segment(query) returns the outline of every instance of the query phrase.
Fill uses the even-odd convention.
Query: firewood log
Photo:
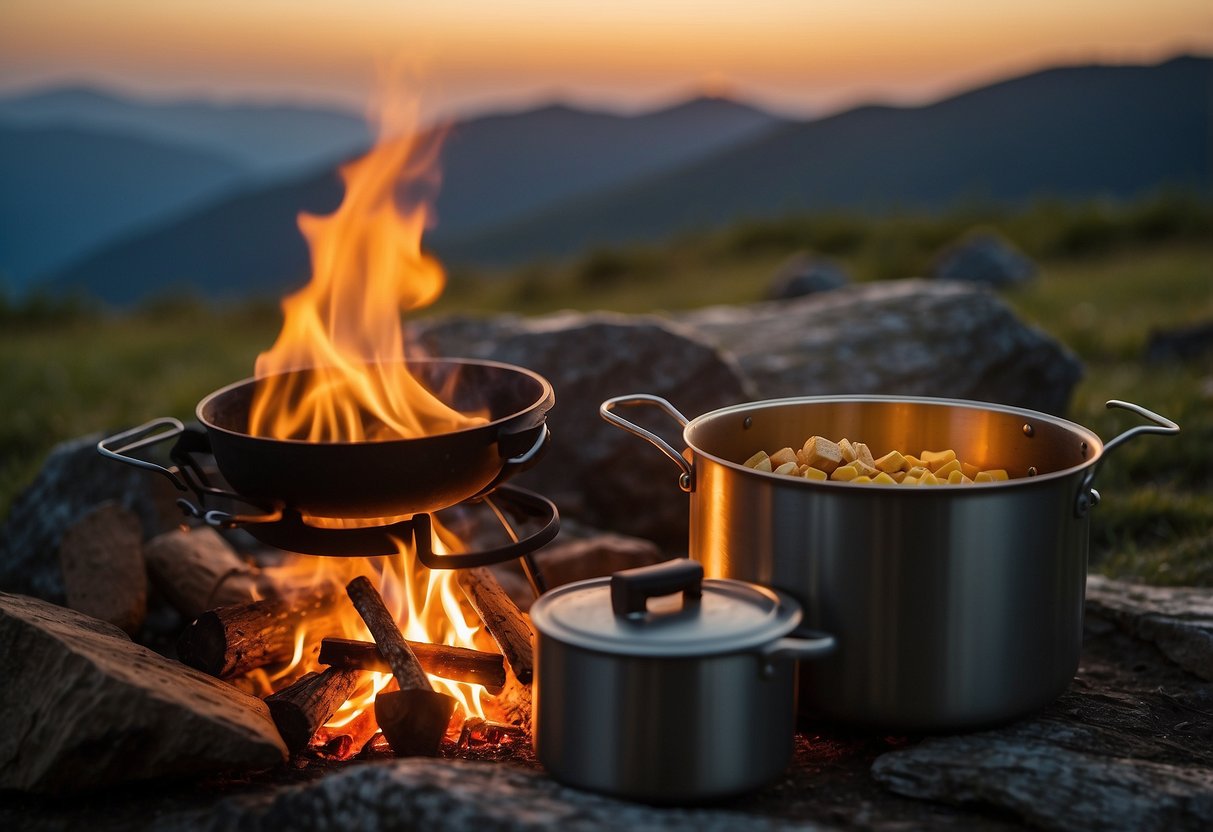
[[[341,705],[351,696],[357,685],[357,671],[331,667],[320,673],[312,672],[305,675],[289,686],[264,699],[271,715],[288,749],[294,754],[305,748],[318,729],[329,720]]]
[[[375,714],[380,727],[395,753],[400,756],[422,755],[435,756],[457,703],[454,698],[434,690],[416,657],[405,640],[378,592],[366,577],[357,577],[347,585],[347,593],[375,640],[381,654],[390,667],[401,690],[377,695],[375,702]]]
[[[260,570],[243,560],[216,531],[207,526],[185,530],[174,530],[155,537],[145,545],[144,554],[153,584],[184,617],[193,619],[210,609],[251,602],[257,599],[262,588]]]
[[[499,654],[452,646],[406,641],[426,673],[446,679],[483,685],[491,693],[500,693],[506,679],[503,657]],[[345,669],[392,672],[375,643],[340,638],[324,638],[321,644],[318,662],[323,665],[329,665]]]
[[[490,569],[482,567],[461,570],[458,577],[459,583],[469,601],[500,648],[512,672],[521,683],[529,685],[533,675],[533,651],[534,633],[528,619],[504,590]]]

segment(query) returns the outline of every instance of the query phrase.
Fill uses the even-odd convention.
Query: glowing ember
[[[256,363],[257,386],[248,428],[252,435],[315,442],[361,442],[425,436],[483,423],[483,416],[453,411],[412,376],[406,362],[401,313],[433,302],[445,285],[441,265],[422,252],[421,240],[438,182],[437,160],[443,133],[419,130],[417,101],[395,102],[381,117],[381,138],[371,153],[341,169],[347,193],[336,213],[325,217],[300,215],[299,224],[310,246],[313,274],[309,285],[284,300],[285,324],[276,342]],[[344,600],[343,586],[360,574],[372,579],[407,639],[473,648],[478,625],[451,572],[426,570],[400,542],[398,557],[379,559],[297,557],[272,573],[285,595],[295,588],[331,583]],[[371,640],[362,620],[348,603],[341,603],[338,619],[312,622],[312,631],[298,633],[296,656],[289,666],[257,681],[276,690],[312,668],[320,639],[329,636]],[[389,674],[363,673],[358,690],[318,735],[318,741],[348,733],[358,748],[376,731],[372,707],[375,695],[392,682]],[[484,717],[484,687],[431,678],[437,690],[452,694],[463,704],[452,729],[457,733],[464,717]],[[435,552],[460,551],[460,542],[435,523]],[[312,374],[285,373],[311,367]]]

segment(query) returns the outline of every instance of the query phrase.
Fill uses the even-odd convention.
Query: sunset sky
[[[459,112],[526,105],[552,99],[623,109],[653,106],[696,92],[728,92],[791,113],[819,112],[866,100],[913,102],[1050,63],[1153,61],[1182,51],[1213,53],[1213,3],[1208,0],[1024,0],[990,3],[967,0],[745,0],[613,0],[607,3],[570,0],[458,0],[443,3],[401,0],[3,0],[0,4],[0,91],[64,82],[90,82],[144,94],[334,102],[361,110],[374,83],[376,62],[396,55],[424,59],[434,109]]]

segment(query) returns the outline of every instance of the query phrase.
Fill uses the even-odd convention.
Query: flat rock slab
[[[451,760],[439,766],[428,760],[410,759],[355,767],[310,784],[283,790],[262,807],[235,802],[214,818],[211,828],[214,832],[292,829],[304,832],[347,832],[351,830],[405,828],[439,832],[484,829],[519,832],[557,829],[568,832],[626,829],[655,829],[692,832],[730,832],[734,830],[817,829],[821,826],[709,809],[661,809],[602,797],[562,786],[541,773],[498,764]]]
[[[1175,663],[1206,680],[1213,680],[1213,589],[1156,587],[1112,580],[1101,576],[1091,576],[1087,583],[1087,609],[1092,613],[1112,621],[1133,636],[1154,643]]]
[[[599,418],[599,405],[610,396],[647,392],[670,399],[693,413],[743,401],[751,396],[734,363],[717,349],[667,321],[652,316],[565,313],[533,319],[504,316],[478,320],[459,318],[419,323],[416,336],[432,354],[492,359],[530,368],[550,380],[557,400],[548,418],[552,437],[549,451],[541,463],[518,478],[518,482],[554,500],[562,513],[597,527],[685,547],[689,513],[687,497],[677,486],[678,469],[655,449]],[[681,428],[670,417],[653,418],[656,411],[645,409],[628,414],[681,446]]]
[[[286,750],[263,702],[226,684],[134,644],[115,626],[36,599],[0,593],[0,710],[7,727],[0,735],[0,787],[39,792],[63,792],[98,788],[134,780],[270,768],[286,759]]]

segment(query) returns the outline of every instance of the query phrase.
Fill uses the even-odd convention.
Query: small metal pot
[[[645,802],[680,803],[718,799],[755,789],[777,778],[791,761],[795,718],[795,660],[825,656],[834,649],[832,636],[789,637],[802,620],[799,604],[777,591],[735,580],[704,580],[702,565],[683,559],[563,586],[538,598],[530,613],[537,635],[533,738],[537,757],[557,779],[577,787]]]
[[[807,607],[807,624],[833,633],[840,645],[835,656],[802,667],[800,707],[808,714],[900,730],[931,731],[975,728],[1012,719],[1043,707],[1065,690],[1077,669],[1081,645],[1090,512],[1100,496],[1091,485],[1106,453],[1137,434],[1178,432],[1175,423],[1136,405],[1115,401],[1107,405],[1128,409],[1153,424],[1136,426],[1105,444],[1092,431],[1071,422],[1031,410],[970,401],[872,396],[810,397],[764,401],[723,408],[688,421],[663,399],[637,394],[610,400],[601,405],[605,419],[652,442],[680,467],[679,486],[690,495],[690,553],[711,576],[757,582],[786,591]],[[821,482],[754,471],[741,464],[756,451],[798,445],[812,435],[865,441],[875,453],[950,448],[977,467],[1007,469],[1010,481],[924,488]],[[658,406],[682,424],[686,455],[613,411],[620,406]]]

